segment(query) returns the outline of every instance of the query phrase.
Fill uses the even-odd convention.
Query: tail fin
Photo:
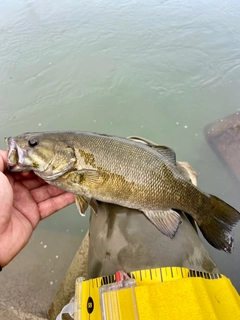
[[[214,196],[210,195],[211,205],[212,203],[211,210],[199,225],[198,225],[203,235],[209,243],[217,249],[222,250],[226,252],[231,253],[234,247],[233,228],[237,223],[240,219],[240,213],[232,207],[220,199]]]

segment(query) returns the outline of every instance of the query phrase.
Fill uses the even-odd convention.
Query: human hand
[[[0,266],[3,267],[7,265],[20,251],[27,243],[31,236],[39,221],[49,216],[55,212],[74,202],[74,195],[59,189],[46,183],[45,181],[38,177],[33,173],[11,173],[6,171],[7,167],[7,152],[0,150]]]

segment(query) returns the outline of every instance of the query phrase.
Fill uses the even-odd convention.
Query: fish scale
[[[93,154],[95,157],[98,166],[91,167],[95,169],[99,168],[107,172],[113,173],[112,178],[117,178],[110,181],[115,182],[117,188],[125,189],[126,185],[121,178],[122,176],[129,183],[134,182],[136,187],[138,188],[138,192],[133,195],[134,198],[138,197],[140,202],[144,193],[149,200],[148,206],[152,206],[154,210],[154,203],[159,209],[159,203],[162,202],[157,191],[164,187],[166,192],[161,194],[165,201],[169,201],[172,204],[174,200],[172,196],[176,193],[167,193],[166,184],[170,179],[172,175],[171,171],[167,171],[168,175],[164,175],[164,164],[159,162],[160,155],[156,152],[155,158],[148,150],[144,150],[133,144],[134,145],[122,144],[126,141],[120,139],[116,140],[110,140],[105,137],[93,137],[85,142],[86,139],[80,139],[79,144],[83,146],[88,154]],[[179,180],[181,175],[175,169],[175,174]],[[102,150],[106,149],[111,151],[103,153]],[[119,156],[119,150],[121,147],[121,153]],[[133,203],[134,199],[129,200]],[[124,165],[120,166],[124,161]],[[136,182],[136,174],[138,178]],[[113,188],[112,184],[109,188]],[[139,188],[143,192],[139,192]],[[119,177],[116,177],[117,173]],[[142,207],[145,204],[141,204]]]

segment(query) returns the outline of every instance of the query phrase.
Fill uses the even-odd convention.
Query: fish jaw
[[[31,169],[32,168],[27,168],[24,164],[24,159],[26,158],[27,154],[27,150],[20,147],[18,145],[14,139],[15,138],[10,137],[9,138],[5,138],[5,141],[7,145],[8,149],[7,158],[7,162],[8,170],[14,172],[30,171]]]

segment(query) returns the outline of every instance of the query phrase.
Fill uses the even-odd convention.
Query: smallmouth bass
[[[28,133],[14,137],[10,137],[6,139],[8,147],[8,167],[10,171],[32,171],[48,183],[75,194],[76,204],[80,213],[84,215],[89,204],[97,214],[98,201],[112,203],[139,210],[164,234],[169,237],[173,237],[177,231],[182,221],[180,215],[174,210],[182,210],[193,217],[207,241],[216,248],[228,252],[232,251],[234,242],[232,229],[240,219],[240,214],[235,209],[218,198],[203,192],[195,186],[177,169],[175,152],[171,149],[163,146],[156,146],[145,140],[145,144],[134,138],[124,138],[89,132],[73,131],[65,132],[50,132]]]

